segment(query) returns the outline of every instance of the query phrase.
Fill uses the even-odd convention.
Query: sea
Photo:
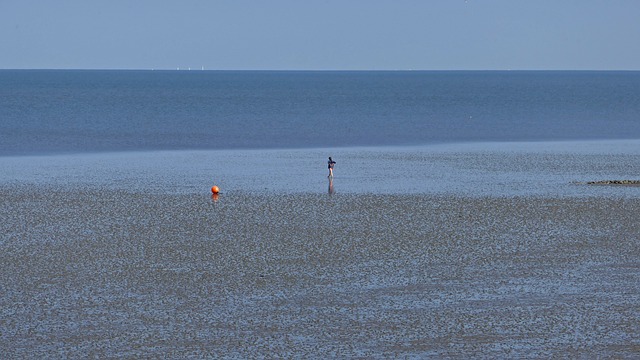
[[[640,187],[588,185],[590,181],[625,179],[640,180],[640,72],[457,72],[126,71],[0,70],[0,353],[2,358],[187,358],[449,358],[639,358],[640,348],[640,228],[637,221]],[[336,161],[333,178],[328,176],[327,157]]]
[[[473,142],[538,141],[612,139],[640,139],[640,71],[286,71],[108,71],[62,70],[0,70],[0,156],[152,150],[221,149],[279,149],[369,146],[394,146]]]
[[[0,70],[0,184],[83,185],[123,188],[129,190],[202,193],[215,184],[227,191],[362,193],[445,193],[498,196],[524,195],[589,196],[596,194],[639,196],[638,189],[596,189],[575,184],[611,179],[638,179],[640,172],[640,71],[194,71]],[[327,185],[326,162],[329,155],[337,162],[334,182]]]

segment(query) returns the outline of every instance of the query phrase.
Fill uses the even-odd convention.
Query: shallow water
[[[10,157],[0,157],[0,184],[33,184],[35,192],[39,186],[98,186],[106,188],[159,193],[173,193],[194,194],[208,192],[212,185],[218,185],[224,192],[261,192],[281,194],[296,193],[324,193],[347,194],[351,193],[406,194],[459,194],[467,196],[594,196],[637,197],[640,193],[640,188],[628,187],[597,187],[584,185],[589,181],[640,178],[640,140],[450,144],[412,147],[342,148],[324,149],[268,150],[170,151]],[[337,161],[333,182],[327,178],[326,159],[330,155]]]

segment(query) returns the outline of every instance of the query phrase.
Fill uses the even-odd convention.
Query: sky
[[[0,0],[0,69],[175,69],[240,70],[640,70],[640,0],[262,0]]]

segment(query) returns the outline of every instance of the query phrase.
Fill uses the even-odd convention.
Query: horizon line
[[[563,71],[586,72],[635,72],[640,71],[640,69],[223,69],[187,68],[175,68],[0,68],[0,71],[152,71],[199,72],[205,71],[216,72],[317,72],[559,72]]]

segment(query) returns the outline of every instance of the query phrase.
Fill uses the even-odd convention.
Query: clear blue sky
[[[431,70],[454,69],[563,69],[640,70],[640,0],[332,0],[55,0],[0,0],[0,68],[161,69],[191,68],[222,69],[336,69],[351,70],[422,69]]]

